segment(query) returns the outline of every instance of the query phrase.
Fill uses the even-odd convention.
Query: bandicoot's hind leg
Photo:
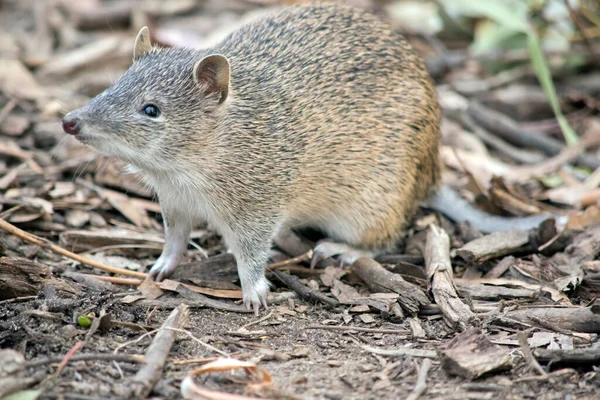
[[[347,265],[351,264],[359,258],[374,258],[379,252],[369,250],[359,249],[345,243],[341,243],[328,240],[322,240],[314,248],[310,268],[314,268],[319,261],[337,255],[341,265]]]

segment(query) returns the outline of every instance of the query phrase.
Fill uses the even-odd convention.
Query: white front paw
[[[266,309],[268,308],[267,301],[267,294],[269,290],[270,285],[267,279],[263,276],[258,280],[250,284],[243,285],[243,300],[244,304],[248,310],[252,309],[258,315],[261,305]]]
[[[163,253],[157,260],[149,272],[149,276],[159,282],[167,278],[173,273],[179,262],[179,257],[175,256],[171,254],[167,254]]]

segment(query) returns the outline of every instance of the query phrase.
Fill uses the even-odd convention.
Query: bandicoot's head
[[[204,144],[210,142],[209,136],[216,122],[216,116],[226,105],[229,89],[230,67],[228,59],[224,55],[216,54],[204,56],[192,50],[175,48],[163,49],[151,46],[149,31],[145,26],[137,36],[134,48],[134,62],[125,74],[113,85],[84,106],[65,115],[62,121],[64,131],[83,143],[106,155],[115,157],[142,168],[156,168],[157,160],[168,161],[177,159],[181,151],[191,143],[201,150]]]

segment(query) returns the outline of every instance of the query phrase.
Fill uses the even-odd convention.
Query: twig
[[[86,342],[82,341],[78,341],[68,352],[64,357],[59,366],[55,374],[56,377],[58,377],[66,366],[72,359],[76,352],[80,350],[85,344]]]
[[[323,330],[344,331],[351,331],[372,333],[393,334],[399,334],[403,335],[412,333],[408,330],[396,330],[388,329],[368,328],[361,327],[343,326],[339,326],[335,325],[331,326],[325,325],[309,325],[304,329],[319,329]]]
[[[468,108],[468,112],[475,122],[484,128],[498,135],[507,141],[515,145],[539,149],[546,154],[552,156],[559,154],[566,147],[560,142],[552,138],[536,134],[520,127],[516,122],[503,114],[492,110],[476,101],[471,101]],[[577,159],[578,163],[594,170],[600,166],[600,159],[587,153],[581,153]]]
[[[177,331],[187,324],[189,317],[189,307],[184,304],[180,304],[177,308],[173,310],[156,335],[145,354],[146,363],[138,372],[130,383],[130,395],[124,397],[142,398],[146,398],[149,394],[154,386],[160,379],[162,375],[163,368],[176,337]]]
[[[594,147],[600,143],[600,136],[595,132],[590,131],[575,145],[564,148],[557,154],[538,164],[516,167],[506,175],[508,180],[519,182],[524,182],[535,176],[544,176],[559,169],[566,164],[575,160],[589,147]]]
[[[3,219],[0,219],[0,228],[24,240],[29,243],[37,245],[43,248],[48,249],[64,256],[72,259],[88,266],[102,270],[106,272],[139,278],[146,278],[147,274],[111,266],[80,256],[52,243],[45,239],[21,230]]]
[[[70,362],[89,361],[113,361],[122,362],[143,363],[145,362],[143,356],[135,355],[108,354],[102,353],[104,354],[85,354],[75,355],[70,358]],[[24,364],[25,369],[32,368],[49,364],[59,363],[63,361],[65,357],[52,357],[47,359],[29,361]]]
[[[428,373],[432,363],[430,359],[427,358],[422,361],[419,371],[416,384],[413,390],[410,394],[405,400],[416,400],[426,391],[427,387],[427,381],[426,383]]]
[[[229,357],[231,356],[227,353],[201,340],[196,337],[190,332],[186,330],[174,328],[162,328],[164,329],[168,329],[177,332],[185,334],[193,340],[209,350],[221,355],[225,357]]]
[[[437,358],[437,352],[433,350],[418,349],[410,348],[403,348],[387,349],[377,348],[366,345],[362,345],[361,347],[366,350],[374,354],[392,356],[406,356],[428,358]]]
[[[529,366],[536,370],[542,377],[547,378],[548,374],[544,370],[532,354],[531,349],[528,344],[527,339],[530,330],[522,331],[518,332],[517,337],[520,345],[521,351],[525,359]]]
[[[522,164],[533,164],[542,160],[543,156],[517,147],[504,140],[500,137],[493,134],[480,126],[474,122],[471,116],[464,112],[460,112],[458,118],[462,124],[486,144],[506,156]]]
[[[246,329],[249,327],[257,324],[267,320],[268,319],[272,316],[274,311],[271,311],[265,316],[255,321],[253,321],[242,326],[240,329]]]
[[[290,265],[296,264],[307,261],[310,261],[312,257],[313,252],[314,251],[310,250],[307,252],[299,256],[295,257],[282,261],[270,264],[266,266],[266,269],[271,270],[273,270],[281,268]]]
[[[0,305],[18,302],[25,301],[34,300],[32,299],[37,299],[37,296],[24,296],[22,297],[18,297],[7,299],[0,301]]]
[[[278,277],[288,288],[296,292],[299,297],[307,301],[318,301],[332,307],[335,307],[339,305],[338,301],[329,297],[328,297],[321,293],[313,290],[300,283],[299,279],[295,276],[290,275],[276,270],[270,271]]]
[[[99,280],[105,282],[116,284],[127,285],[138,286],[144,282],[140,279],[130,278],[123,278],[111,276],[98,275],[88,274],[81,274],[82,276],[91,278]]]

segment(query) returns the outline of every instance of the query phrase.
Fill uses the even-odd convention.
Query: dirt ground
[[[295,306],[308,306],[296,313],[289,305],[273,307],[270,319],[247,329],[251,332],[239,335],[239,328],[258,319],[252,315],[242,315],[206,309],[192,310],[187,330],[197,338],[238,358],[256,360],[271,374],[279,392],[277,398],[332,399],[360,399],[405,398],[413,389],[421,359],[414,357],[389,357],[373,355],[363,349],[362,345],[390,348],[401,347],[436,350],[453,334],[445,330],[440,319],[420,319],[427,334],[427,339],[413,339],[404,335],[307,329],[312,325],[345,326],[343,318],[347,310],[327,311],[322,307],[294,301]],[[451,376],[434,360],[427,378],[428,384],[426,398],[437,399],[530,399],[597,399],[600,385],[597,372],[586,368],[554,375],[547,380],[532,376],[516,345],[510,351],[514,366],[511,371],[473,381]],[[72,327],[72,309],[60,313],[63,321],[52,321],[34,316],[22,317],[29,310],[43,309],[39,304],[24,303],[19,305],[3,305],[0,311],[4,321],[11,321],[10,334],[2,333],[3,347],[24,348],[27,360],[38,360],[67,353],[74,343],[85,336],[86,329]],[[117,398],[137,370],[135,364],[119,363],[119,369],[110,361],[71,362],[60,376],[46,383],[48,390],[42,398],[88,399]],[[163,378],[155,389],[152,399],[180,398],[178,383],[193,365],[180,365],[182,361],[203,359],[215,356],[205,346],[188,337],[180,337],[172,348]],[[102,295],[81,293],[77,300],[93,309],[107,308],[114,320],[159,325],[169,313],[162,310],[149,316],[151,309],[134,306],[110,305],[115,299]],[[128,329],[112,328],[95,336],[82,353],[109,354],[124,343],[131,343],[118,353],[142,354],[150,342],[150,338],[132,343],[141,335]],[[217,375],[200,381],[208,388],[242,394],[244,386]],[[408,323],[394,324],[375,316],[376,322],[368,325],[354,322],[348,325],[398,330],[408,328]],[[55,366],[45,365],[30,369],[29,376],[49,376],[55,372]]]
[[[169,281],[159,285],[139,284],[162,250],[163,232],[159,203],[134,175],[123,174],[121,164],[100,156],[63,134],[60,118],[104,90],[130,66],[134,35],[143,24],[151,27],[154,42],[167,46],[204,46],[240,24],[246,17],[270,10],[277,1],[259,0],[193,1],[6,0],[0,3],[0,368],[0,400],[45,399],[182,398],[182,382],[195,370],[196,398],[224,399],[263,398],[284,399],[600,399],[600,139],[600,62],[584,50],[598,50],[598,35],[576,40],[563,52],[585,58],[575,70],[558,63],[550,63],[562,109],[581,141],[567,148],[551,107],[522,50],[471,56],[472,34],[461,31],[434,36],[411,30],[406,34],[425,59],[436,82],[444,112],[442,158],[446,166],[445,180],[479,207],[498,215],[526,215],[549,211],[570,216],[565,230],[547,221],[531,231],[486,236],[466,223],[457,225],[430,210],[420,209],[395,252],[343,268],[330,258],[309,269],[310,253],[320,233],[298,232],[275,241],[267,277],[275,285],[269,296],[270,308],[256,316],[239,306],[240,289],[234,262],[211,227],[199,226],[193,233],[184,264]],[[351,2],[402,24],[398,2],[363,0]],[[491,72],[482,65],[493,60],[517,65]],[[580,24],[591,24],[584,9],[576,15]],[[439,225],[449,236],[449,245],[436,230]],[[438,249],[441,256],[438,267],[431,257]]]

